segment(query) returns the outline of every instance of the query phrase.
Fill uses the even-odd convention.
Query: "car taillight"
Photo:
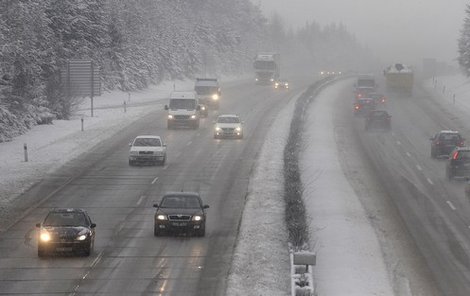
[[[461,146],[464,146],[464,141],[462,141],[457,145]]]
[[[456,152],[454,152],[452,159],[455,160],[457,160],[459,153],[457,150]]]

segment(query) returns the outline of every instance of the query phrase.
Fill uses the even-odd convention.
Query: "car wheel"
[[[38,246],[38,257],[44,257],[46,256],[46,252],[43,247]]]
[[[164,166],[166,162],[166,155],[160,163],[161,166]]]
[[[90,242],[83,250],[83,252],[84,256],[88,257],[88,255],[89,257],[92,251],[92,242]]]
[[[154,236],[157,237],[162,235],[161,231],[159,231],[157,225],[154,225]]]
[[[196,233],[197,236],[200,237],[204,237],[205,235],[205,227],[202,227],[204,228],[198,230]]]
[[[436,158],[436,153],[434,149],[431,149],[431,158]]]

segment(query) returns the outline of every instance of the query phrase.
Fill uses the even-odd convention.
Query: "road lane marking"
[[[452,203],[451,201],[446,201],[446,202],[449,206],[451,209],[455,211],[456,209],[456,208]]]
[[[154,184],[158,181],[159,177],[155,177],[151,183],[152,184]]]
[[[192,141],[189,141],[186,145],[188,146],[192,144]]]
[[[163,170],[166,170],[168,167],[168,165],[165,165],[163,168]]]
[[[433,181],[429,178],[427,178],[427,182],[432,185],[434,185]]]
[[[420,171],[422,171],[422,167],[418,164],[417,166],[416,164],[416,168]]]
[[[401,145],[401,143],[398,139],[396,142],[398,145]]]
[[[408,152],[406,152],[406,155],[411,158],[411,154]]]
[[[138,207],[142,202],[145,197],[146,196],[142,195],[137,202]]]

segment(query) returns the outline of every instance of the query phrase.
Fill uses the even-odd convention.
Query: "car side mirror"
[[[164,144],[161,146],[166,147],[167,147],[167,144]]]
[[[203,207],[204,209],[208,209],[209,207],[209,205],[204,205]]]
[[[36,223],[35,227],[36,226],[38,228],[42,227],[41,226],[41,223]]]
[[[155,208],[159,208],[159,205],[157,204],[153,204],[154,209]]]
[[[169,110],[169,109],[168,105],[165,105],[164,108],[165,110]]]
[[[199,105],[197,105],[196,110],[199,111],[201,110],[201,106]]]
[[[128,144],[130,148],[132,146],[132,142],[128,142],[130,143]]]
[[[90,228],[95,228],[97,225],[95,223],[91,223]]]

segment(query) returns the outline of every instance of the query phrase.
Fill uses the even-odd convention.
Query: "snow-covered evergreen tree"
[[[463,26],[460,33],[460,37],[458,41],[458,50],[459,54],[458,59],[459,64],[467,76],[470,76],[470,4],[468,4],[466,10],[466,15]]]

